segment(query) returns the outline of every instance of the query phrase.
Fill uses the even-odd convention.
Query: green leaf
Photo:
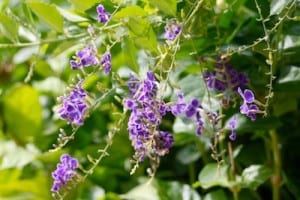
[[[281,11],[293,0],[272,0],[270,7],[270,15],[277,15],[281,13]]]
[[[202,188],[207,189],[215,186],[230,187],[231,185],[229,181],[228,182],[228,177],[226,172],[228,167],[225,165],[219,165],[216,163],[210,163],[206,165],[201,171],[198,178],[200,185]]]
[[[169,15],[176,16],[177,6],[177,1],[175,0],[149,0],[150,4],[151,4],[159,9],[163,12]]]
[[[152,182],[147,182],[140,185],[134,188],[127,193],[123,195],[121,195],[121,198],[135,200],[170,200],[168,199],[177,200],[183,200],[187,199],[192,200],[199,200],[201,199],[197,192],[188,185],[179,183],[174,181],[169,182],[154,180],[150,181]]]
[[[256,130],[268,130],[274,128],[278,128],[283,125],[282,124],[280,120],[276,117],[273,117],[275,116],[265,118],[261,117],[258,116],[258,117],[255,122],[251,121],[247,116],[239,114],[237,114],[237,131],[244,132],[252,132]],[[228,121],[227,122],[228,124]]]
[[[81,15],[78,15],[68,10],[63,8],[57,7],[58,10],[63,17],[69,21],[74,22],[79,22],[88,21],[88,19],[80,16]]]
[[[141,200],[159,200],[159,198],[157,190],[154,186],[153,184],[144,184],[146,183],[139,185],[132,189],[128,192],[126,194],[122,195],[121,196],[122,199]]]
[[[58,32],[63,32],[63,18],[54,5],[41,2],[31,1],[33,2],[28,2],[26,3],[30,8],[41,20],[43,22],[50,28],[53,29]]]
[[[33,139],[34,136],[40,133],[42,126],[42,108],[39,102],[39,97],[38,92],[31,87],[27,85],[20,85],[14,87],[9,91],[5,95],[3,100],[4,112],[4,119],[6,123],[8,129],[10,133],[14,135],[17,139],[23,142],[27,142]]]
[[[278,91],[291,92],[295,92],[299,93],[300,81],[300,68],[296,66],[289,66],[283,69],[281,73],[281,74],[275,86],[274,85],[274,90]]]
[[[99,3],[99,0],[69,0],[69,2],[70,2],[74,5],[76,9],[82,12],[90,8],[96,4]]]
[[[297,111],[298,106],[298,102],[296,96],[292,96],[291,93],[287,93],[279,92],[274,94],[273,106],[274,115],[277,116],[277,117],[292,111]]]
[[[132,39],[137,47],[144,48],[149,50],[154,53],[158,53],[157,46],[157,41],[156,36],[150,24],[147,20],[139,18],[130,18],[128,25],[129,31],[130,29],[129,35],[130,39]]]
[[[260,165],[251,165],[243,171],[241,179],[243,187],[250,188],[254,190],[268,179],[270,178],[272,174],[272,170],[264,166]]]
[[[11,40],[13,42],[17,42],[18,38],[18,30],[19,26],[16,22],[15,20],[14,20],[10,17],[3,13],[0,13],[0,30],[4,36]]]
[[[176,156],[177,160],[178,160],[183,164],[189,164],[193,162],[194,162],[200,158],[200,153],[198,148],[194,145],[188,145],[182,149],[178,152]]]
[[[25,148],[17,146],[16,142],[10,141],[1,141],[0,139],[1,150],[0,148],[0,153],[2,161],[0,164],[0,170],[12,168],[21,168],[28,164],[34,162],[35,158],[39,153],[38,149],[34,146],[32,144],[28,144]]]
[[[211,192],[210,192],[204,196],[204,200],[215,200],[219,199],[226,200],[228,199],[226,193],[225,194],[224,190],[220,189],[216,190],[215,190]]]
[[[141,7],[134,5],[133,6],[129,6],[125,8],[122,9],[115,14],[112,19],[114,20],[118,20],[122,18],[129,17],[143,17],[148,15],[147,12],[144,11]]]

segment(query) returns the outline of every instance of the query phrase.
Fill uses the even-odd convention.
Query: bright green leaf
[[[242,177],[242,183],[243,187],[245,187],[250,188],[254,190],[260,185],[270,178],[272,174],[272,170],[264,166],[260,165],[252,165],[243,170]]]
[[[205,166],[201,171],[198,178],[200,185],[202,188],[207,189],[211,187],[217,186],[230,187],[231,184],[230,183],[228,180],[227,172],[226,172],[228,167],[224,165],[219,165],[216,163],[210,163],[206,165]]]
[[[116,13],[113,17],[114,20],[118,20],[122,18],[129,17],[134,17],[147,16],[147,14],[141,7],[134,5],[133,6],[129,6],[122,9]]]
[[[69,0],[69,2],[70,2],[74,5],[76,9],[82,12],[90,8],[96,4],[99,3],[99,0]]]
[[[53,29],[58,32],[63,32],[63,18],[54,5],[41,2],[31,1],[33,2],[28,2],[26,3],[31,9],[41,20],[43,22],[52,29]]]
[[[7,93],[4,97],[3,103],[4,109],[4,119],[6,123],[8,129],[10,133],[11,133],[22,142],[26,142],[32,140],[34,136],[40,133],[42,125],[42,108],[39,102],[39,97],[38,92],[31,87],[27,85],[21,85],[14,87],[9,91]]]
[[[5,37],[9,38],[12,42],[16,42],[18,39],[18,29],[19,27],[15,20],[14,20],[10,17],[4,14],[5,13],[0,13],[0,30]]]
[[[139,47],[147,49],[155,53],[157,53],[158,52],[157,47],[157,41],[156,36],[150,24],[147,20],[139,18],[130,18],[128,25],[130,32],[129,37],[130,35],[130,39],[132,39],[137,47]]]
[[[176,16],[177,6],[177,1],[175,0],[149,0],[150,4],[151,4],[159,9],[163,12],[169,15]]]
[[[88,21],[88,19],[80,16],[81,15],[78,15],[68,10],[63,8],[57,7],[58,10],[63,17],[69,21],[74,22],[79,22]]]

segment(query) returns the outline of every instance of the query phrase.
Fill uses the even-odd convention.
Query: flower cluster
[[[88,107],[86,102],[87,92],[81,87],[82,83],[83,82],[79,82],[76,86],[73,87],[69,94],[59,97],[59,100],[62,102],[60,108],[58,108],[57,113],[61,118],[66,120],[70,123],[79,126],[83,124],[83,120],[85,115],[85,113]]]
[[[171,41],[173,41],[177,36],[180,32],[181,31],[181,27],[179,26],[177,20],[175,19],[173,19],[168,21],[165,27],[165,36],[166,40]]]
[[[238,71],[231,67],[227,61],[222,59],[218,59],[216,63],[215,68],[213,72],[208,72],[204,73],[204,79],[206,80],[208,88],[223,92],[227,90],[232,91],[237,91],[237,87],[242,87],[248,84],[248,77],[243,73],[239,73]]]
[[[197,125],[197,129],[196,131],[197,135],[201,135],[202,133],[203,126],[203,122],[201,118],[200,111],[200,110],[202,107],[197,99],[193,98],[188,105],[184,101],[184,95],[181,93],[178,94],[178,99],[176,103],[170,107],[170,109],[173,115],[176,116],[181,115],[179,114],[184,114],[186,118],[194,119]]]
[[[106,11],[106,10],[102,4],[100,4],[98,5],[96,11],[97,9],[98,20],[99,22],[104,23],[105,23],[110,19],[111,15],[110,13]]]
[[[236,138],[236,133],[235,129],[236,131],[237,122],[237,118],[235,115],[228,123],[229,128],[231,129],[231,133],[229,137],[230,140],[234,141]]]
[[[102,67],[103,67],[106,74],[109,74],[111,70],[111,56],[110,52],[106,52],[102,57],[101,62]]]
[[[56,193],[60,191],[70,180],[72,180],[77,173],[76,170],[78,167],[79,166],[78,161],[76,158],[72,158],[71,156],[67,154],[63,154],[60,159],[61,163],[57,164],[57,166],[56,170],[52,173],[52,177],[54,180],[53,185],[51,191]]]
[[[172,134],[164,131],[159,130],[159,125],[161,124],[163,116],[165,116],[168,109],[164,101],[158,99],[157,97],[158,83],[156,82],[154,74],[148,71],[146,80],[140,81],[134,76],[132,74],[128,82],[128,86],[130,93],[130,98],[127,98],[124,102],[126,108],[132,111],[128,123],[129,137],[135,150],[135,158],[140,162],[144,160],[146,156],[151,157],[163,156],[167,154],[172,145],[174,141]]]
[[[93,48],[89,46],[77,52],[76,55],[75,59],[70,61],[71,67],[73,70],[81,68],[86,67],[93,65],[98,65],[99,63],[99,61]]]
[[[245,89],[243,92],[240,87],[239,89],[238,87],[238,92],[243,99],[243,103],[240,107],[240,110],[241,114],[244,114],[249,117],[252,121],[256,120],[256,114],[259,110],[259,108],[255,103],[255,97],[252,91],[248,89]]]

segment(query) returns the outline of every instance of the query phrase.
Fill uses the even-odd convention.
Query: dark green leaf
[[[215,191],[210,192],[204,196],[204,200],[215,200],[219,199],[226,200],[228,199],[224,191],[225,190],[219,189],[217,190],[213,190]]]
[[[194,162],[200,158],[200,153],[198,148],[194,145],[187,145],[187,146],[180,150],[177,154],[176,158],[183,164],[189,164],[193,162]]]
[[[26,3],[31,9],[41,20],[43,22],[52,29],[53,29],[58,32],[63,32],[63,19],[61,15],[58,11],[57,9],[54,5],[45,3],[43,2],[31,1],[33,2],[28,2]]]

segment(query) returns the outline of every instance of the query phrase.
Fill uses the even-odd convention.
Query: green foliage
[[[31,141],[40,133],[42,126],[42,108],[39,102],[38,92],[31,87],[27,85],[18,85],[13,88],[4,96],[3,101],[4,111],[3,109],[4,119],[8,130],[13,136],[17,138],[21,144],[26,142]],[[16,127],[16,123],[18,124]]]
[[[41,20],[43,22],[51,29],[53,29],[58,32],[63,32],[63,19],[62,17],[54,5],[48,4],[41,2],[35,1],[37,2],[31,1],[26,3],[32,10]],[[51,15],[47,14],[50,13],[51,13]]]
[[[51,174],[55,169],[61,155],[67,153],[77,158],[80,164],[77,177],[60,194],[53,195],[57,199],[91,199],[174,200],[211,200],[220,199],[224,200],[281,199],[287,200],[300,199],[299,178],[299,151],[300,47],[299,2],[295,0],[219,0],[215,1],[191,0],[129,0],[125,1],[91,0],[27,0],[0,0],[0,192],[0,199],[54,199],[50,191],[53,181]],[[204,128],[200,136],[196,134],[195,120],[186,118],[184,113],[175,117],[169,111],[158,128],[172,133],[176,142],[166,155],[158,157],[147,155],[150,159],[137,163],[132,157],[134,149],[128,136],[129,111],[124,109],[123,102],[129,95],[127,81],[131,72],[142,80],[148,71],[153,71],[158,82],[159,99],[164,99],[167,105],[174,105],[178,98],[178,92],[183,92],[185,104],[196,98],[201,102],[201,118]],[[232,87],[224,92],[210,89],[203,75],[216,69],[216,64],[220,58],[226,60],[225,64],[249,76],[249,83],[241,89],[252,89],[260,109],[254,122],[239,112],[243,100]],[[83,88],[88,91],[87,106],[83,126],[73,126],[60,119],[56,112],[61,105],[61,96],[66,95],[79,80],[83,80]],[[112,54],[112,73],[106,76],[101,65],[87,66],[77,71],[70,68],[70,60],[76,60],[76,54],[86,46],[92,47],[100,61],[107,50]],[[182,29],[174,40],[167,41],[165,37],[165,26],[176,22]],[[112,16],[108,23],[99,23],[96,8],[100,2]],[[229,123],[235,116],[237,120],[235,129],[237,137],[234,142],[227,137],[232,133]],[[228,79],[227,75],[218,79]]]

